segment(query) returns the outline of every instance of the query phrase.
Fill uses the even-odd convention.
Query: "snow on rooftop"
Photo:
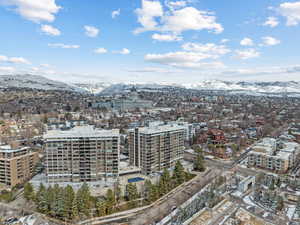
[[[118,137],[119,135],[119,131],[118,129],[108,130],[95,129],[93,126],[78,126],[68,130],[64,131],[60,130],[54,130],[48,131],[44,136],[43,135],[44,139],[61,138],[70,138],[89,137],[113,137],[111,136]]]
[[[171,124],[173,125],[167,124],[169,125],[153,126],[149,127],[145,127],[139,128],[139,132],[145,134],[152,134],[166,132],[176,131],[181,130],[185,130],[185,127],[178,125]]]
[[[295,153],[295,151],[299,151],[299,149],[300,145],[298,143],[294,142],[286,141],[282,141],[278,142],[276,139],[272,138],[264,138],[258,143],[254,146],[252,147],[253,151],[251,153],[263,155],[271,155],[272,157],[285,159],[289,159],[290,155]],[[281,144],[281,148],[277,149],[277,144]],[[273,155],[274,152],[277,155]]]
[[[1,146],[0,147],[0,152],[8,152],[6,153],[12,152],[16,152],[26,149],[28,149],[28,147],[14,148],[13,148],[9,145],[3,145]]]

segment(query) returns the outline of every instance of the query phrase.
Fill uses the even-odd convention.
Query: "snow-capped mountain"
[[[78,87],[87,91],[92,94],[98,94],[102,92],[104,90],[112,85],[113,84],[109,83],[100,82],[98,83],[74,83],[74,85]]]
[[[207,91],[207,90],[214,91],[224,91],[230,94],[239,94],[262,95],[269,94],[292,93],[300,94],[300,82],[291,81],[285,82],[237,82],[214,80],[204,81],[193,83],[181,84],[181,85],[170,83],[171,84],[162,83],[164,84],[154,83],[111,83],[107,82],[83,83],[67,84],[62,82],[49,79],[42,76],[25,74],[27,75],[0,75],[0,88],[27,88],[45,90],[50,90],[71,91],[83,93],[99,94],[103,95],[124,94],[129,92],[134,87],[139,91],[163,91],[180,90],[184,89],[189,90],[189,89]]]
[[[68,84],[62,82],[51,80],[42,76],[26,74],[24,75],[0,75],[0,88],[26,88],[44,90],[54,90],[65,91],[82,92],[80,93],[86,92],[86,91],[74,85]]]
[[[184,84],[185,87],[190,89],[205,90],[213,90],[236,91],[244,91],[262,93],[285,93],[283,92],[292,93],[299,93],[300,91],[300,82],[289,81],[287,82],[234,82],[214,80],[210,80],[212,81],[205,81],[192,84]]]
[[[90,86],[86,84],[84,85],[79,85],[79,87],[84,88],[95,94],[107,95],[110,94],[123,94],[129,91],[134,86],[137,90],[142,91],[166,91],[172,89],[176,89],[180,88],[187,89],[199,90],[208,91],[206,90],[215,91],[225,91],[232,94],[258,94],[262,95],[267,94],[292,93],[300,93],[300,82],[288,81],[290,82],[236,82],[213,80],[208,81],[203,81],[195,83],[178,85],[172,84],[144,84],[129,83],[109,84],[105,83],[93,84]]]

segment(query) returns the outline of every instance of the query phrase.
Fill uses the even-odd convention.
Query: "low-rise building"
[[[4,146],[0,146],[0,183],[13,187],[17,185],[17,184],[21,184],[25,182],[30,179],[33,175],[35,166],[39,160],[39,156],[38,152],[34,152],[28,147],[20,147],[14,148],[8,144]]]
[[[208,138],[208,142],[216,145],[217,144],[224,144],[226,141],[226,139],[223,131],[218,129],[212,129],[208,130],[207,134]]]
[[[279,173],[284,173],[286,172],[295,165],[296,159],[299,154],[300,146],[297,142],[286,142],[277,140],[273,138],[265,138],[260,142],[256,144],[256,145],[252,147],[252,151],[248,153],[248,165],[256,167],[270,170],[275,171]]]

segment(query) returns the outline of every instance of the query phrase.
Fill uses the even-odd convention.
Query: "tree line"
[[[40,184],[39,188],[35,191],[31,183],[24,184],[24,198],[29,202],[35,203],[36,209],[39,212],[44,214],[61,220],[72,221],[76,220],[79,218],[88,218],[92,216],[103,216],[141,206],[150,204],[181,184],[193,178],[195,175],[186,172],[180,162],[178,161],[175,166],[172,176],[166,168],[163,172],[157,184],[152,183],[150,180],[146,180],[139,190],[135,183],[128,183],[125,188],[125,192],[123,195],[120,187],[118,185],[112,189],[108,189],[106,195],[102,197],[93,197],[90,192],[89,186],[85,183],[76,191],[69,185],[65,187],[60,187],[57,183],[53,186],[46,187],[42,184]]]

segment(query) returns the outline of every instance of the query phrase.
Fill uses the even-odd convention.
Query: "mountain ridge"
[[[17,74],[15,75],[0,75],[0,88],[27,88],[45,90],[51,90],[70,91],[82,93],[99,94],[120,94],[128,92],[134,86],[140,91],[158,91],[174,89],[189,89],[203,91],[222,91],[239,94],[242,93],[247,94],[262,93],[260,94],[269,93],[277,94],[282,93],[300,93],[300,82],[294,81],[275,81],[271,82],[255,81],[233,81],[211,80],[201,81],[193,83],[179,84],[169,83],[154,83],[122,82],[118,83],[106,82],[98,82],[90,83],[86,82],[76,83],[66,83],[44,77],[44,76],[28,74]]]

